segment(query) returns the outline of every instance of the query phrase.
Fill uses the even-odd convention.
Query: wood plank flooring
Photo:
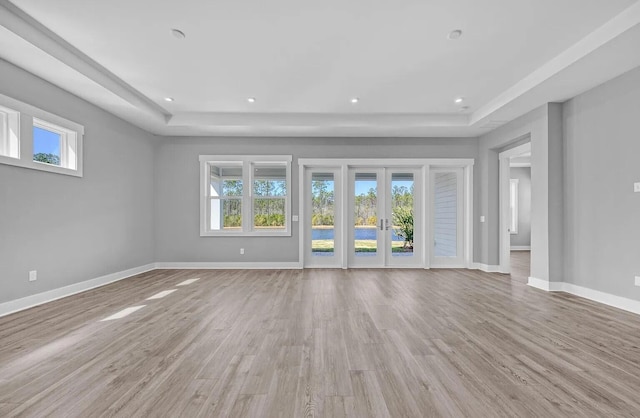
[[[463,270],[389,270],[304,270],[236,271],[158,270],[22,312],[0,318],[0,416],[7,417],[142,417],[151,416],[182,417],[503,417],[640,416],[640,316],[569,295],[542,292],[508,276]],[[145,305],[142,309],[120,319],[100,321],[126,308]],[[160,291],[179,289],[160,299],[146,300]],[[185,286],[175,285],[193,277],[201,279]]]

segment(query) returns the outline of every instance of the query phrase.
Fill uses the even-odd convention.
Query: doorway
[[[526,282],[530,273],[531,228],[531,147],[530,142],[499,153],[499,179],[500,183],[499,192],[500,240],[500,261],[499,271]]]
[[[402,268],[467,267],[472,264],[473,159],[299,159],[300,171],[300,245],[301,265],[305,267],[358,268],[398,267]]]
[[[416,267],[421,265],[422,222],[419,216],[422,193],[419,168],[395,168],[385,167],[363,168],[349,168],[348,225],[348,267],[380,267],[384,266],[401,267]]]

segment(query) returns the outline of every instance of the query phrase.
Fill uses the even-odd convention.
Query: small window
[[[0,94],[0,163],[73,176],[82,177],[82,146],[84,127],[76,123],[6,96]]]
[[[201,202],[201,236],[234,235],[291,235],[289,218],[290,208],[290,175],[291,156],[200,156],[203,191]]]
[[[519,179],[510,179],[510,212],[511,216],[510,221],[510,234],[518,234],[518,195]]]
[[[33,162],[43,163],[75,170],[77,166],[77,134],[72,131],[56,125],[34,118],[33,127]]]
[[[0,155],[12,158],[19,159],[20,157],[19,140],[19,112],[2,106],[0,106]]]

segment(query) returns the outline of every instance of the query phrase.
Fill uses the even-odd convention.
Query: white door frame
[[[302,259],[304,262],[304,268],[342,268],[343,246],[344,241],[343,236],[344,232],[343,225],[345,224],[342,219],[343,212],[342,173],[341,167],[307,167],[304,171],[304,186],[301,182],[301,192],[304,196],[304,200],[300,203],[304,210],[300,212],[310,214],[311,195],[312,191],[310,187],[302,187],[311,183],[312,173],[331,173],[334,177],[334,253],[333,257],[319,257],[312,254],[311,247],[305,243],[300,247],[304,252]],[[305,236],[310,238],[312,233],[311,224],[305,217],[300,222],[300,229],[305,231],[303,235],[301,232],[301,241]]]
[[[510,263],[511,242],[510,225],[510,160],[511,158],[531,151],[531,142],[523,144],[499,153],[499,273],[509,274],[511,272]]]
[[[346,213],[347,223],[347,265],[351,268],[358,268],[363,267],[368,268],[385,267],[386,261],[386,253],[387,237],[385,233],[385,226],[384,222],[387,217],[385,203],[387,198],[386,193],[386,179],[384,167],[354,167],[350,166],[348,169],[348,192],[349,196],[344,209]],[[356,256],[354,249],[355,240],[354,215],[353,210],[355,203],[355,177],[357,173],[366,173],[375,174],[377,186],[376,193],[376,214],[377,218],[376,227],[376,255]]]
[[[430,255],[430,266],[438,268],[459,268],[468,267],[469,265],[466,255],[467,250],[466,233],[469,227],[465,221],[465,212],[467,195],[466,190],[465,172],[463,167],[431,167],[429,172],[430,186],[430,193],[434,193],[434,187],[435,177],[430,174],[445,173],[456,173],[457,177],[457,186],[456,190],[457,196],[457,208],[456,253],[456,257],[440,257],[436,258],[434,253],[435,233],[434,217],[435,213],[433,206],[435,202],[432,199],[429,214],[430,236],[429,241]]]
[[[299,265],[304,266],[305,247],[306,243],[305,186],[305,174],[306,168],[337,168],[341,169],[342,189],[341,202],[346,202],[348,198],[348,168],[353,167],[391,167],[396,168],[409,167],[423,170],[421,180],[423,189],[420,212],[425,230],[422,235],[421,250],[418,255],[421,259],[421,264],[414,267],[430,269],[430,247],[426,241],[431,239],[428,216],[430,216],[430,167],[436,167],[440,168],[455,167],[463,168],[464,190],[464,258],[466,267],[471,267],[473,263],[473,173],[474,158],[387,158],[368,159],[362,158],[298,158],[299,168],[299,221]],[[343,245],[341,257],[341,268],[346,269],[348,265],[347,246]],[[348,228],[346,216],[342,216],[341,222],[342,232]],[[348,205],[343,205],[343,215],[345,209]]]
[[[427,230],[424,218],[423,211],[424,194],[428,192],[423,183],[423,167],[385,167],[385,189],[388,194],[391,191],[393,186],[392,181],[394,173],[398,173],[405,174],[409,173],[413,175],[413,182],[414,192],[413,201],[414,223],[414,241],[413,252],[411,256],[394,256],[391,250],[392,228],[388,230],[384,231],[387,240],[385,254],[385,266],[393,268],[421,268],[424,264],[424,252],[423,245],[425,241],[424,235]],[[385,203],[385,214],[392,223],[393,213],[391,196],[387,196]]]

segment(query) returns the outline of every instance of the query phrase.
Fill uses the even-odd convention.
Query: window
[[[263,229],[284,230],[286,226],[285,217],[286,217],[287,189],[287,169],[286,165],[280,164],[263,164],[257,163],[253,165],[253,189],[252,200],[254,229],[258,230]]]
[[[82,143],[84,128],[80,125],[6,96],[0,95],[0,163],[80,177],[82,176]]]
[[[0,106],[0,156],[3,156],[16,159],[20,158],[19,147],[19,112],[2,106]]]
[[[291,235],[290,226],[290,184],[291,156],[200,156],[201,172],[201,232],[201,236],[236,235]]]
[[[75,171],[77,167],[77,133],[71,130],[34,118],[33,123],[33,161],[57,166],[67,168]]]
[[[210,219],[209,226],[212,231],[242,231],[242,210],[243,188],[242,162],[229,162],[227,163],[212,163],[209,167],[210,176],[209,187],[209,197],[210,201],[209,214]]]
[[[510,179],[510,233],[513,234],[518,234],[518,195],[519,179]]]

